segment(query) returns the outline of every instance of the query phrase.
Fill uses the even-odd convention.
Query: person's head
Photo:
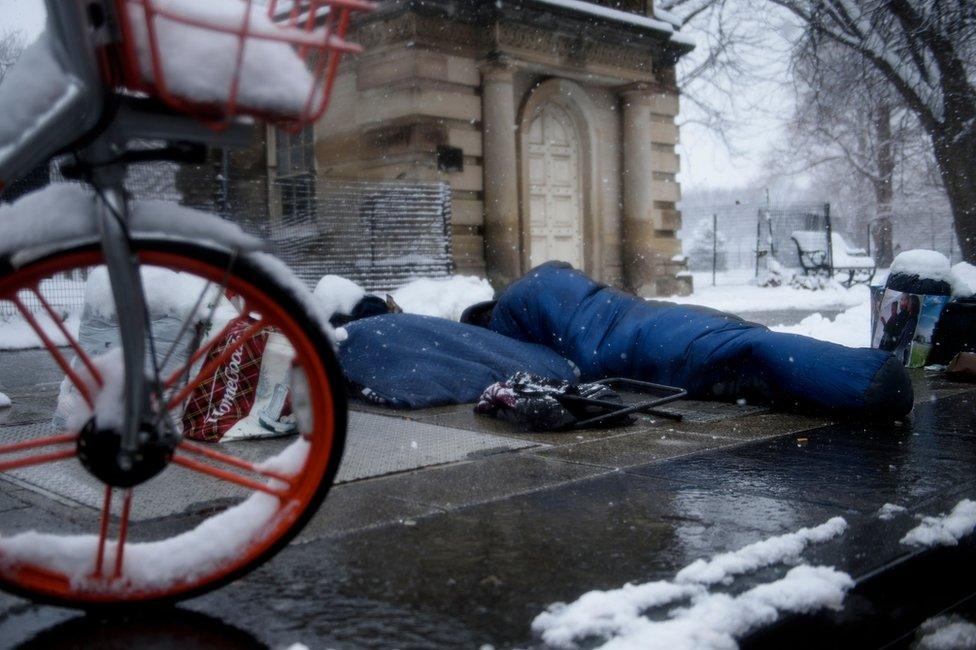
[[[905,311],[909,309],[909,294],[906,293],[902,293],[899,299],[899,311]]]
[[[919,296],[912,294],[910,297],[910,306],[909,313],[914,316],[919,315],[921,302]]]
[[[893,300],[890,305],[890,312],[892,316],[896,316],[898,309],[898,301]]]

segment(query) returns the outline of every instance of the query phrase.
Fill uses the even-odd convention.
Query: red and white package
[[[190,439],[217,443],[229,429],[249,414],[254,403],[265,348],[271,330],[267,327],[242,343],[217,369],[211,376],[196,386],[188,399],[182,418],[183,435]],[[243,319],[230,328],[208,353],[203,363],[204,367],[234,344],[255,321],[248,319]]]

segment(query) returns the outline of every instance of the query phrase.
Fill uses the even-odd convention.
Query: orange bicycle
[[[316,511],[332,484],[343,451],[347,408],[331,332],[324,314],[304,286],[254,238],[214,216],[179,206],[130,199],[123,186],[127,165],[153,160],[198,161],[207,147],[230,147],[249,142],[257,120],[295,129],[314,121],[326,110],[341,56],[359,49],[344,39],[352,13],[372,8],[363,0],[296,0],[259,5],[250,0],[47,0],[48,28],[0,86],[0,115],[8,115],[0,136],[0,188],[53,157],[69,154],[66,175],[85,183],[53,185],[0,210],[0,311],[32,331],[47,353],[43,364],[62,378],[55,417],[29,420],[0,427],[0,491],[18,495],[25,507],[0,522],[0,587],[28,597],[70,606],[107,607],[183,599],[222,586],[261,565],[292,539]],[[294,424],[294,436],[215,446],[190,441],[182,433],[187,402],[224,366],[240,363],[240,350],[256,341],[276,351],[275,361]],[[97,346],[64,315],[55,287],[85,277],[85,316],[101,322]],[[146,140],[170,143],[147,148]]]

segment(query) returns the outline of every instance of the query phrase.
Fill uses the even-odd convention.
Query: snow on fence
[[[130,168],[125,184],[135,198],[171,201],[212,212],[239,224],[243,229],[269,242],[269,249],[291,267],[310,289],[327,273],[348,277],[369,291],[390,291],[418,277],[443,278],[453,274],[451,211],[451,185],[441,182],[380,182],[321,179],[310,175],[268,182],[266,176],[242,178],[217,166],[183,167],[166,162],[136,165]],[[80,311],[84,301],[84,271],[71,277],[59,276],[47,280],[42,288],[45,297],[55,310],[65,315]],[[16,316],[16,308],[5,300],[0,303],[0,320]],[[38,302],[25,294],[25,304],[34,312],[42,310]],[[64,181],[55,167],[52,176],[55,182]]]
[[[774,206],[752,203],[738,203],[733,205],[681,206],[684,229],[681,235],[691,271],[715,277],[717,283],[721,284],[723,279],[734,278],[737,283],[747,275],[755,275],[764,268],[768,259],[773,258],[786,267],[800,268],[796,247],[790,239],[793,232],[818,230],[826,233],[830,206],[821,203],[813,204],[797,203]],[[698,282],[704,280],[711,285],[711,277],[702,277]]]

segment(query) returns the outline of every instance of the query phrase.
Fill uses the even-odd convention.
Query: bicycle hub
[[[79,460],[88,471],[103,482],[114,487],[128,488],[142,483],[159,474],[169,463],[180,436],[167,432],[162,423],[157,424],[147,419],[141,424],[138,434],[138,448],[134,451],[122,450],[122,433],[114,429],[98,428],[96,421],[92,417],[80,432],[77,441],[77,452]]]

